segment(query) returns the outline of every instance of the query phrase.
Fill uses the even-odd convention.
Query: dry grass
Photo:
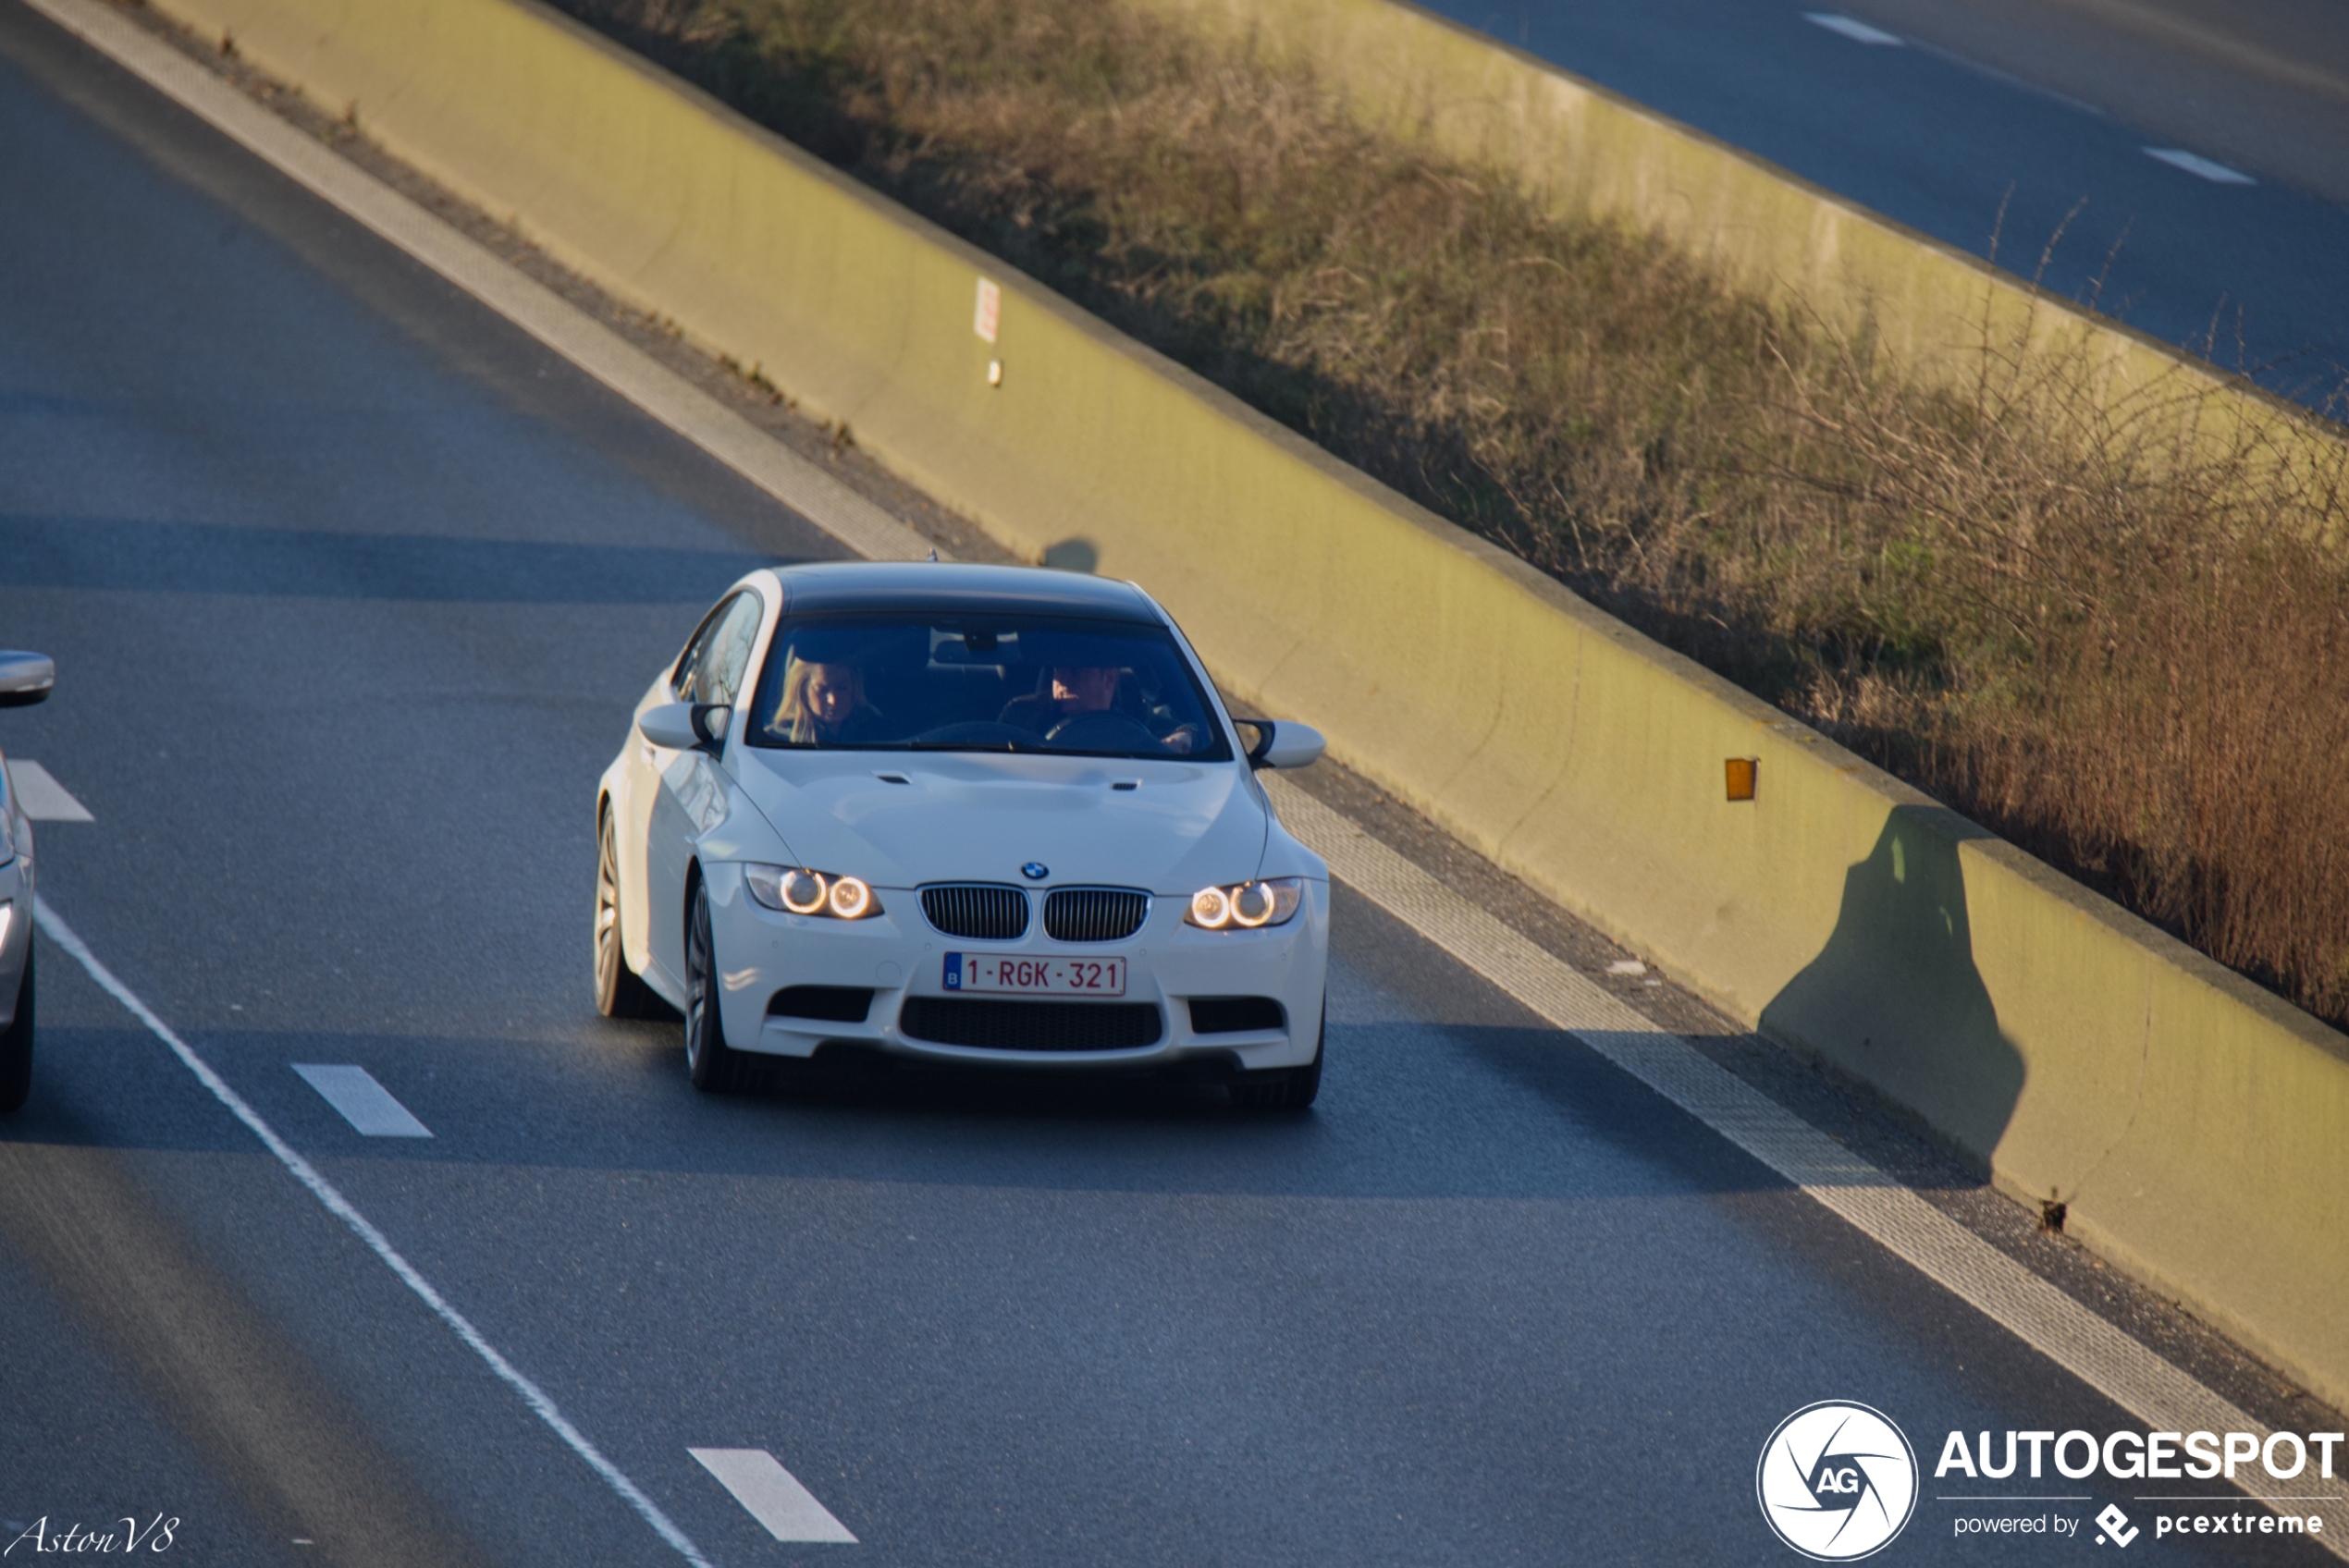
[[[2342,476],[2283,465],[2184,375],[2112,407],[2089,395],[2086,363],[1986,341],[1973,386],[1924,390],[1878,355],[1746,296],[1652,237],[1549,217],[1505,178],[1359,129],[1307,73],[1271,67],[1101,0],[566,0],[578,13],[1242,396],[1342,457],[1552,571],[1626,619],[1731,676],[2325,1017],[2349,1017],[2349,582],[2328,541],[2349,536]]]

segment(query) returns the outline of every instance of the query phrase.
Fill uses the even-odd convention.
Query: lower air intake
[[[873,993],[871,988],[821,986],[794,986],[777,992],[769,1003],[769,1015],[830,1022],[858,1023],[866,1021]]]
[[[1157,1043],[1162,1032],[1160,1010],[1150,1003],[1104,1003],[915,997],[907,998],[900,1018],[900,1030],[908,1037],[938,1044],[986,1049],[1045,1052],[1091,1052],[1136,1049]]]
[[[1285,1010],[1276,999],[1260,997],[1192,998],[1187,1003],[1193,1032],[1199,1035],[1283,1030],[1286,1027]]]

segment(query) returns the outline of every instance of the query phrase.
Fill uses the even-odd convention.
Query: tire
[[[663,1016],[669,1010],[627,963],[621,932],[616,835],[609,812],[604,812],[599,822],[595,938],[595,995],[598,1011],[607,1018],[641,1019]]]
[[[35,942],[29,940],[12,1022],[5,1030],[0,1030],[0,1113],[14,1112],[22,1107],[29,1096],[35,1030]]]
[[[713,1094],[731,1093],[743,1085],[745,1064],[742,1054],[731,1048],[724,1039],[707,889],[696,880],[689,913],[685,947],[686,987],[685,1040],[689,1077],[695,1089]]]
[[[1243,1073],[1228,1088],[1232,1103],[1236,1108],[1296,1112],[1310,1109],[1317,1099],[1322,1077],[1326,1030],[1326,998],[1317,1030],[1316,1050],[1310,1061],[1302,1067]]]

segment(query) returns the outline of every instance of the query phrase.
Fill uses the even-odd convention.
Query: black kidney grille
[[[1042,1052],[1087,1052],[1141,1048],[1156,1043],[1162,1035],[1161,1011],[1155,1004],[1009,1000],[919,997],[908,998],[901,1012],[900,1028],[909,1038],[975,1048]]]
[[[926,917],[936,929],[949,936],[979,940],[1014,940],[1026,935],[1029,915],[1027,892],[1015,887],[993,885],[942,885],[922,888],[920,898]]]
[[[1046,900],[1043,917],[1045,930],[1052,939],[1067,942],[1114,941],[1132,936],[1147,919],[1150,895],[1138,890],[1115,888],[1063,888],[1052,891]]]

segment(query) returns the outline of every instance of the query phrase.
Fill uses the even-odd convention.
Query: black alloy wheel
[[[731,1093],[741,1086],[745,1064],[741,1054],[732,1049],[724,1040],[707,888],[695,882],[686,933],[686,978],[685,1042],[690,1081],[696,1089],[712,1094]]]
[[[595,983],[596,1006],[600,1014],[610,1018],[640,1019],[662,1016],[668,1009],[627,963],[621,932],[616,831],[609,809],[600,817],[595,924]]]
[[[29,938],[12,1023],[0,1033],[0,1114],[20,1109],[29,1096],[35,1028],[35,951],[37,944]]]
[[[1241,1073],[1229,1086],[1230,1101],[1236,1108],[1292,1112],[1306,1110],[1317,1100],[1322,1077],[1326,1031],[1326,996],[1317,1028],[1316,1050],[1310,1061],[1301,1067]]]

